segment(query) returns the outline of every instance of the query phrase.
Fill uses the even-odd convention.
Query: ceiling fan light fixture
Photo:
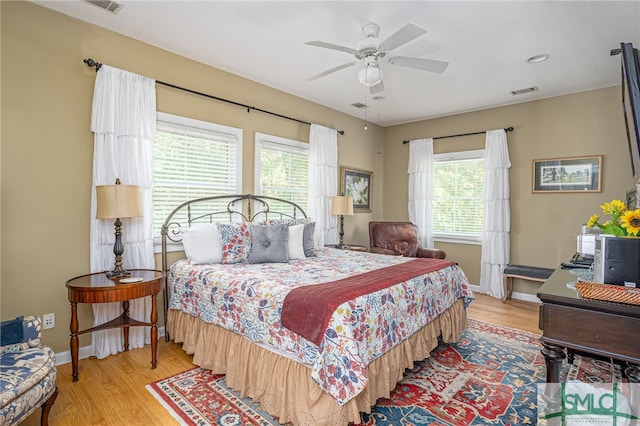
[[[360,83],[368,87],[372,87],[381,82],[383,77],[382,72],[377,65],[368,65],[364,68],[358,72],[358,79]]]

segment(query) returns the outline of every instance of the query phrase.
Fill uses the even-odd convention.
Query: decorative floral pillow
[[[240,263],[247,259],[251,246],[251,235],[248,223],[217,223],[220,234],[220,239],[222,250],[222,263],[227,264]]]

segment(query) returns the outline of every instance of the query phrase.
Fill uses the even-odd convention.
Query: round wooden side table
[[[78,369],[79,335],[90,332],[114,328],[123,328],[124,350],[129,350],[129,327],[136,326],[150,326],[151,350],[151,368],[155,370],[157,363],[157,307],[156,302],[157,294],[162,291],[164,274],[159,270],[133,269],[131,277],[113,278],[107,277],[105,272],[88,274],[72,278],[65,283],[68,290],[68,299],[71,305],[71,313],[70,330],[71,334],[70,345],[72,364],[72,382],[78,381]],[[120,316],[103,324],[79,331],[77,308],[77,303],[108,303],[111,302],[122,302],[123,311]],[[129,315],[129,300],[151,296],[152,302],[152,308],[149,322],[144,322],[132,319]]]

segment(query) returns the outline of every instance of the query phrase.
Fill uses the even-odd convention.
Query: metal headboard
[[[190,200],[179,205],[168,215],[161,228],[162,259],[162,270],[165,274],[164,283],[165,288],[164,305],[165,338],[168,342],[169,338],[166,328],[169,301],[168,274],[169,267],[167,251],[169,242],[178,243],[182,241],[182,230],[196,224],[205,223],[228,222],[251,222],[272,219],[278,220],[283,219],[303,219],[307,217],[303,209],[295,203],[290,201],[273,197],[248,194],[242,195],[226,195],[206,197]]]

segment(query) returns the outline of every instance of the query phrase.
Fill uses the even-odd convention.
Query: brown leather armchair
[[[424,257],[445,259],[446,255],[446,251],[439,249],[430,249],[421,247],[418,228],[410,222],[395,222],[369,221],[370,247],[370,252],[375,253],[393,255],[399,255],[407,257]]]

